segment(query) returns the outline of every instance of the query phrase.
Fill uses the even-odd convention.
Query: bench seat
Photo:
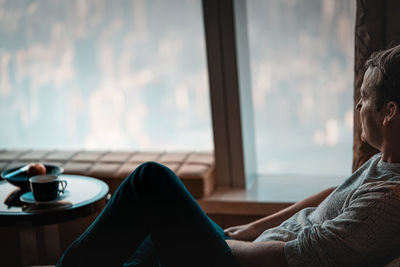
[[[102,180],[108,184],[111,193],[115,192],[121,182],[137,167],[141,164],[148,161],[154,161],[165,165],[175,172],[195,198],[200,198],[211,194],[214,188],[215,182],[215,163],[213,153],[209,152],[182,151],[176,152],[146,151],[121,151],[69,150],[3,150],[0,150],[0,171],[34,162],[46,163],[59,165],[64,168],[64,174],[71,174],[95,177]]]

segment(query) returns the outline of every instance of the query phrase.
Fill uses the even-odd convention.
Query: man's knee
[[[149,169],[154,170],[166,168],[165,166],[157,162],[152,161],[148,161],[148,162],[143,163],[137,168],[145,169]]]
[[[137,174],[134,176],[137,176],[141,183],[148,184],[152,184],[156,183],[158,184],[163,181],[170,178],[173,173],[169,168],[159,163],[150,161],[142,164],[136,169]]]

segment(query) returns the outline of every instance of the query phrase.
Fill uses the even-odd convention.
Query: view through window
[[[41,1],[8,0],[0,2],[0,118],[2,128],[0,135],[0,148],[28,148],[43,149],[47,148],[126,149],[174,150],[189,149],[212,150],[213,146],[201,0],[141,0],[123,1],[89,0],[59,1],[45,0]]]
[[[252,0],[247,2],[250,60],[252,76],[252,92],[254,108],[258,174],[264,174],[295,175],[344,176],[351,174],[353,115],[353,76],[355,1],[343,0]]]

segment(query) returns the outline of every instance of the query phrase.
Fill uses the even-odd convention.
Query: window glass
[[[169,1],[157,0],[109,1],[105,0],[45,1],[6,0],[0,2],[0,115],[1,128],[0,135],[0,148],[77,148],[100,149],[153,149],[157,150],[176,149],[213,149],[203,23],[200,0],[179,0]]]
[[[254,108],[258,174],[290,174],[339,176],[351,174],[353,115],[353,76],[355,1],[343,0],[253,0],[247,1],[248,23],[252,85],[252,94]]]

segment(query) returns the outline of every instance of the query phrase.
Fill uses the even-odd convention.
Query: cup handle
[[[61,186],[61,190],[59,190],[59,192],[64,193],[65,189],[67,185],[67,181],[65,180],[60,180],[59,183]]]

